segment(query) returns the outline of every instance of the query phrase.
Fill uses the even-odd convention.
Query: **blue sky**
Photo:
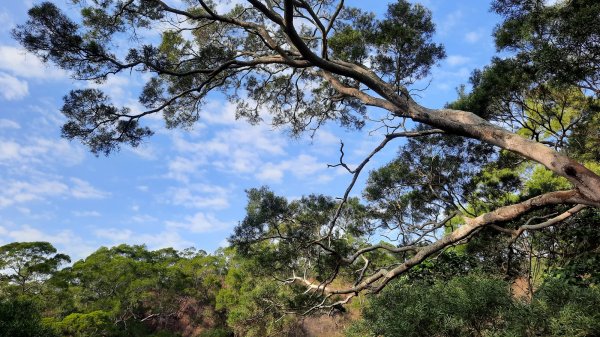
[[[148,120],[157,133],[137,149],[126,148],[108,157],[95,157],[80,144],[60,138],[60,127],[65,120],[59,112],[63,96],[71,89],[87,87],[91,84],[73,81],[62,71],[40,63],[35,57],[24,52],[10,36],[9,28],[26,20],[26,12],[35,1],[15,0],[0,3],[0,24],[5,28],[0,31],[0,244],[16,241],[48,241],[75,259],[84,257],[99,247],[122,243],[147,244],[149,248],[174,247],[180,249],[192,246],[209,251],[224,245],[234,226],[244,217],[245,189],[265,185],[291,199],[310,193],[322,193],[341,197],[352,176],[339,169],[326,167],[338,161],[340,139],[344,141],[347,163],[357,163],[381,141],[381,136],[368,134],[376,126],[368,125],[361,131],[347,131],[328,124],[312,138],[290,139],[283,130],[275,130],[267,125],[251,126],[234,118],[234,107],[217,95],[212,96],[192,130],[166,130],[159,116]],[[417,88],[427,88],[418,99],[426,106],[439,107],[456,97],[455,88],[467,80],[471,71],[488,63],[495,50],[490,32],[500,19],[488,11],[489,2],[477,0],[429,0],[420,2],[432,10],[437,29],[435,40],[445,45],[448,57],[432,71],[430,78],[417,84]],[[139,109],[135,100],[145,79],[135,73],[111,77],[102,87],[116,103]],[[383,164],[393,156],[399,143],[391,143],[386,150],[371,161],[368,171]],[[385,8],[385,1],[351,1],[352,5],[360,7],[369,2],[369,9],[381,13]],[[78,9],[61,0],[53,2],[72,12]],[[355,188],[354,195],[360,195],[361,184]]]

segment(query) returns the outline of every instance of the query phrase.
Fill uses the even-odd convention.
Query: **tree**
[[[0,337],[56,337],[59,335],[54,333],[51,328],[45,326],[42,322],[38,307],[30,300],[12,298],[10,299],[0,299]]]
[[[64,263],[70,262],[70,258],[66,255],[62,254],[56,254],[57,250],[49,242],[15,242],[0,247],[0,270],[4,271],[3,275],[0,275],[1,279],[17,287],[17,291],[21,294],[31,293],[37,291],[40,283],[57,271],[60,266]]]
[[[195,252],[192,248],[181,253],[169,247],[150,252],[145,246],[137,245],[132,246],[123,244],[112,248],[102,247],[83,260],[75,262],[71,268],[65,269],[59,278],[65,279],[57,297],[65,299],[65,307],[54,316],[54,326],[65,334],[74,334],[78,336],[146,336],[152,332],[162,332],[166,334],[181,327],[180,319],[186,321],[185,328],[197,326],[216,328],[224,326],[225,319],[214,309],[216,300],[225,272],[225,260],[219,255],[208,255],[202,251]]]
[[[569,0],[549,6],[542,0],[496,0],[492,7],[506,19],[496,30],[498,47],[512,51],[515,57],[493,60],[489,67],[472,75],[473,90],[445,108],[428,108],[416,102],[410,94],[410,84],[428,74],[431,67],[444,56],[443,47],[430,41],[434,30],[430,12],[420,5],[401,0],[391,3],[383,17],[330,0],[250,0],[221,13],[213,2],[200,0],[176,8],[160,0],[73,0],[81,5],[82,23],[73,22],[52,3],[45,2],[30,9],[28,22],[15,28],[13,35],[30,52],[71,72],[75,79],[101,82],[115,73],[134,71],[153,74],[139,96],[146,110],[138,113],[112,105],[110,98],[98,89],[73,90],[65,96],[62,111],[68,119],[62,130],[64,137],[81,139],[95,153],[108,154],[123,144],[135,146],[153,132],[141,122],[146,115],[162,113],[168,127],[191,126],[198,118],[207,94],[219,89],[237,104],[237,116],[256,122],[262,119],[261,111],[269,111],[275,126],[287,126],[294,134],[316,129],[326,121],[337,121],[343,126],[360,128],[376,107],[389,113],[381,122],[387,132],[380,145],[353,170],[343,160],[343,147],[339,165],[349,171],[353,179],[341,199],[314,195],[289,203],[264,189],[249,191],[248,215],[230,239],[248,253],[263,247],[263,259],[277,259],[275,276],[287,271],[286,282],[303,284],[315,293],[315,308],[336,307],[363,291],[376,292],[432,255],[472,238],[476,233],[487,227],[515,236],[563,222],[586,207],[600,207],[600,177],[582,162],[593,156],[586,136],[598,130],[589,125],[598,121],[598,28],[590,23],[600,19],[600,4],[591,1]],[[410,138],[401,152],[401,160],[373,174],[366,192],[371,208],[347,197],[370,159],[397,138]],[[523,185],[527,172],[537,167],[565,180],[568,188],[528,194]],[[175,28],[162,32],[160,44],[145,41],[136,32],[165,21]],[[477,198],[493,191],[493,185],[501,186],[503,199],[483,205]],[[140,42],[123,54],[113,47],[120,38]],[[393,231],[394,243],[373,244],[369,238]],[[353,280],[349,286],[330,286],[339,275]],[[522,167],[522,174],[506,174],[511,165]],[[546,214],[534,219],[528,216],[539,209]],[[409,152],[425,144],[430,151]],[[383,252],[388,258],[371,259]],[[585,138],[584,147],[573,140]],[[517,222],[517,228],[503,227]]]

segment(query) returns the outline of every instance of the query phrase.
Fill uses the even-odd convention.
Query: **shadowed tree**
[[[226,11],[210,0],[186,1],[174,5],[160,0],[73,0],[81,6],[82,22],[75,22],[49,1],[30,9],[28,22],[13,30],[14,37],[30,52],[71,72],[75,79],[102,82],[113,74],[137,71],[151,75],[138,100],[147,109],[140,112],[116,106],[98,89],[75,89],[65,96],[62,111],[68,119],[62,130],[65,137],[81,139],[95,154],[108,154],[124,143],[134,146],[153,132],[142,123],[143,117],[161,112],[168,127],[190,126],[199,118],[208,93],[219,90],[237,105],[237,116],[256,123],[268,116],[273,125],[287,127],[295,134],[318,129],[324,122],[335,121],[346,127],[361,128],[367,119],[376,118],[375,107],[388,113],[380,122],[386,132],[381,143],[353,170],[343,162],[343,152],[338,165],[348,170],[353,179],[341,199],[312,195],[290,203],[265,189],[249,191],[248,215],[230,239],[243,250],[273,263],[272,274],[287,282],[303,284],[316,295],[313,308],[336,307],[363,291],[376,292],[432,255],[465,241],[487,226],[514,236],[563,222],[585,207],[600,207],[600,177],[591,170],[597,162],[588,163],[595,140],[586,141],[586,135],[595,132],[598,113],[598,24],[600,4],[581,0],[560,1],[550,6],[541,0],[497,0],[492,7],[506,19],[495,31],[499,48],[511,50],[515,57],[493,60],[489,67],[473,74],[473,92],[461,94],[458,101],[444,108],[428,108],[414,101],[408,86],[427,75],[434,64],[445,56],[443,47],[430,41],[435,28],[429,10],[405,0],[392,2],[383,16],[346,6],[343,0],[247,0]],[[370,208],[348,197],[356,181],[370,159],[397,138],[412,138],[400,151],[399,160],[372,174],[365,195]],[[565,189],[531,193],[522,186],[534,166],[564,180]],[[517,228],[504,228],[505,224],[526,219],[532,210],[550,210],[535,223],[522,221]],[[158,41],[138,32],[166,27]],[[350,286],[333,287],[331,283],[340,276],[354,279]],[[385,234],[393,243],[372,244],[373,239]],[[122,42],[126,41],[130,49],[123,51]],[[490,202],[477,202],[484,195]],[[573,141],[584,138],[584,145]]]

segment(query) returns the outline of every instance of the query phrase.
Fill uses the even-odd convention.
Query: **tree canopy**
[[[559,1],[551,5],[542,0],[496,0],[491,7],[505,19],[494,32],[498,49],[509,52],[509,57],[492,59],[489,66],[472,73],[472,90],[460,89],[458,99],[442,108],[424,107],[411,96],[410,85],[427,74],[445,54],[443,47],[432,41],[435,26],[428,9],[404,0],[392,1],[383,17],[331,0],[248,0],[223,13],[212,1],[182,2],[175,7],[161,0],[74,0],[81,8],[82,22],[73,21],[51,2],[40,3],[29,10],[29,20],[12,31],[15,38],[29,51],[71,73],[75,79],[103,82],[112,74],[135,71],[151,75],[138,99],[147,110],[139,112],[113,105],[109,96],[97,89],[76,89],[65,95],[62,112],[68,119],[62,130],[64,137],[82,140],[95,154],[108,154],[123,144],[137,145],[153,132],[142,121],[148,115],[162,113],[168,127],[190,126],[200,118],[207,94],[218,89],[237,105],[237,116],[255,122],[266,119],[297,134],[316,130],[330,120],[346,127],[360,128],[376,108],[388,114],[380,122],[386,132],[378,146],[356,167],[350,168],[340,156],[338,165],[351,173],[351,183],[340,199],[316,193],[291,202],[264,188],[249,189],[247,215],[230,239],[242,254],[248,254],[280,281],[305,287],[310,296],[298,304],[308,310],[337,307],[363,292],[377,292],[432,256],[470,241],[492,245],[485,237],[490,229],[508,237],[510,245],[529,232],[575,221],[585,208],[600,208],[600,166],[598,162],[599,31],[600,3],[582,0]],[[362,200],[349,198],[357,180],[372,157],[397,138],[408,138],[394,161],[370,173]],[[167,22],[171,28],[161,32],[160,41],[146,40],[137,31],[156,27]],[[117,42],[124,38],[134,42],[125,53]]]
[[[16,286],[21,294],[32,292],[36,292],[40,282],[44,280],[59,269],[63,263],[71,262],[69,256],[62,254],[57,254],[57,249],[47,242],[14,242],[0,247],[0,269],[9,271],[1,279],[11,285]]]

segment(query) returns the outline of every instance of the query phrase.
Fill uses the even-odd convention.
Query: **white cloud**
[[[72,214],[77,217],[100,217],[101,215],[102,214],[96,211],[73,211]]]
[[[298,178],[304,178],[313,175],[318,172],[327,168],[327,165],[318,161],[316,157],[310,155],[302,154],[294,158],[287,159],[277,163],[272,163],[270,162],[262,165],[256,174],[256,178],[263,181],[281,182],[285,172],[289,172]]]
[[[464,16],[462,11],[461,10],[457,10],[450,13],[443,19],[439,25],[439,27],[438,31],[441,36],[445,36],[446,35],[462,20],[463,16]]]
[[[172,230],[168,230],[153,234],[145,233],[136,233],[129,229],[108,228],[104,229],[96,229],[93,233],[98,238],[108,240],[112,245],[124,243],[131,244],[146,244],[150,250],[171,247],[177,249],[181,249],[189,247],[193,245],[193,243],[182,238],[180,234]]]
[[[94,235],[99,238],[110,240],[111,242],[118,243],[125,242],[131,239],[133,235],[132,231],[128,229],[122,229],[111,228],[107,229],[98,229],[94,230]]]
[[[236,106],[230,102],[226,102],[223,107],[223,103],[215,100],[207,103],[200,117],[201,121],[205,122],[209,124],[218,125],[231,125],[235,123],[239,123],[235,116],[236,114]]]
[[[16,204],[45,199],[47,197],[58,196],[66,194],[70,188],[66,184],[56,181],[38,181],[34,182],[16,181],[10,181],[8,182],[3,182],[3,188],[0,194],[0,208],[10,206]]]
[[[564,2],[564,0],[544,0],[544,5],[548,6],[552,6],[557,4],[560,3]]]
[[[0,45],[0,69],[10,73],[15,76],[34,79],[59,79],[66,78],[67,74],[63,71],[56,68],[53,68],[43,63],[34,55],[25,51],[24,49],[18,48],[12,46]]]
[[[146,144],[145,144],[135,147],[126,147],[126,149],[130,152],[143,159],[149,160],[153,160],[157,159],[157,153],[154,147],[151,146]]]
[[[0,72],[0,90],[1,94],[4,99],[9,101],[14,100],[19,100],[25,97],[29,94],[28,83],[15,77],[5,73]]]
[[[144,214],[140,214],[142,215],[136,215],[132,216],[130,220],[133,222],[138,223],[147,223],[154,222],[158,221],[158,219],[152,216]]]
[[[40,178],[39,177],[28,181],[18,180],[0,181],[3,188],[0,192],[0,208],[28,202],[45,200],[54,197],[71,197],[79,199],[87,199],[102,198],[108,195],[107,193],[97,190],[87,182],[77,178],[71,178],[72,185],[70,186],[59,179],[52,180],[48,177]]]
[[[280,182],[284,176],[284,172],[285,168],[275,164],[271,163],[267,163],[256,173],[256,178],[263,181]]]
[[[179,153],[167,163],[169,171],[167,177],[186,182],[190,180],[191,176],[201,174],[203,170],[211,166],[223,172],[241,175],[252,175],[260,165],[271,157],[282,156],[286,154],[285,148],[288,144],[288,140],[279,132],[270,129],[264,124],[252,126],[244,121],[237,121],[233,120],[232,124],[225,128],[215,128],[219,130],[208,137],[204,134],[200,134],[201,138],[190,134],[174,133],[171,136],[173,143],[173,148]],[[221,112],[224,116],[231,116],[231,105],[226,105]],[[220,119],[213,113],[213,117],[209,117],[207,123],[220,123]],[[225,117],[227,121],[232,117]]]
[[[241,5],[245,4],[245,1],[241,0],[222,0],[217,3],[216,9],[218,13],[222,14],[226,13],[230,11],[237,5]]]
[[[179,228],[195,233],[203,233],[217,231],[226,229],[230,227],[230,225],[217,219],[211,214],[207,214],[200,212],[198,212],[193,215],[185,217],[183,221],[167,221],[166,223],[167,227],[172,228]]]
[[[189,175],[196,173],[199,167],[205,163],[197,158],[187,158],[182,156],[178,156],[167,163],[168,169],[167,177],[180,181],[187,182]]]
[[[187,185],[183,187],[172,188],[170,191],[171,202],[176,205],[181,205],[186,207],[199,208],[224,209],[229,207],[228,195],[230,194],[230,190],[220,186],[204,184],[195,184],[193,185]]]
[[[18,123],[12,120],[6,119],[0,119],[0,129],[19,129],[22,127]]]
[[[92,82],[94,81],[85,82],[85,85],[90,88],[94,88],[99,89],[106,93],[115,104],[119,106],[132,105],[137,110],[137,102],[132,102],[129,98],[134,81],[133,77],[126,75],[110,75],[104,82],[100,83]]]
[[[340,142],[340,138],[332,133],[325,130],[318,130],[315,134],[314,141],[320,147],[324,145],[334,145],[339,146]]]
[[[446,60],[447,63],[451,66],[455,66],[462,65],[468,63],[471,59],[468,57],[460,55],[450,55]]]
[[[0,165],[6,165],[25,164],[29,165],[36,164],[47,164],[51,162],[69,165],[79,164],[84,158],[84,154],[83,150],[80,146],[76,146],[69,142],[63,139],[57,139],[35,138],[30,139],[24,138],[28,143],[24,144],[9,140],[0,138],[2,145],[0,148]]]
[[[101,191],[92,186],[89,182],[83,180],[78,178],[71,178],[73,185],[70,190],[72,196],[77,199],[101,199],[107,197],[109,193]]]
[[[219,242],[219,247],[225,248],[230,246],[230,244],[228,240],[227,239],[223,239],[223,240]]]
[[[480,31],[472,31],[465,34],[464,40],[470,43],[475,43],[479,41],[483,36],[483,33]]]
[[[190,247],[194,245],[191,241],[184,239],[178,232],[171,230],[168,230],[154,234],[136,234],[135,238],[133,239],[133,243],[140,244],[145,244],[151,249],[172,248],[180,250]]]
[[[97,248],[97,247],[75,234],[69,230],[63,230],[53,233],[49,233],[28,225],[17,226],[4,223],[0,228],[0,235],[3,235],[0,239],[0,244],[11,242],[23,242],[42,241],[49,242],[57,248],[58,252],[65,253],[70,256],[73,261],[87,256]]]

